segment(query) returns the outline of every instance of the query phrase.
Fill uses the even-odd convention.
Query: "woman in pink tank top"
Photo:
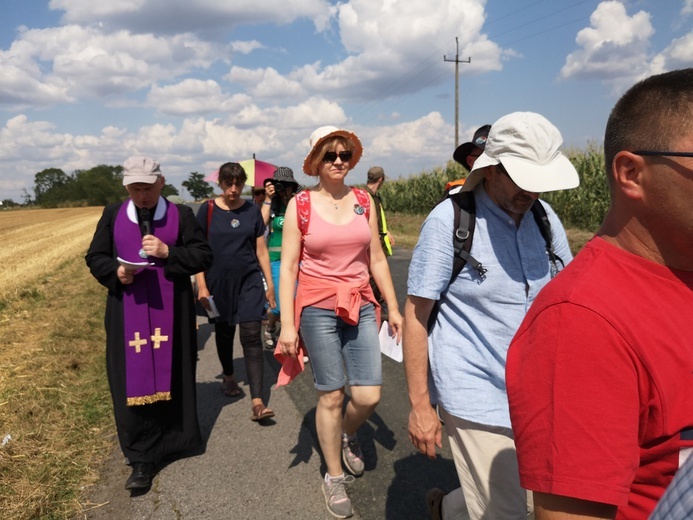
[[[310,137],[311,150],[303,164],[303,172],[320,180],[315,187],[299,193],[289,202],[284,223],[280,280],[281,332],[275,354],[283,365],[278,384],[284,384],[303,369],[303,355],[307,349],[318,394],[316,413],[316,427],[327,470],[321,485],[328,509],[335,517],[346,518],[354,514],[345,487],[354,477],[345,475],[342,465],[353,475],[361,476],[366,468],[355,432],[372,414],[380,399],[382,378],[379,338],[379,308],[369,283],[371,273],[389,308],[389,323],[399,339],[402,322],[386,258],[380,245],[376,213],[371,211],[372,199],[365,190],[352,188],[345,184],[345,177],[361,158],[363,149],[357,135],[330,126],[317,129]],[[350,399],[342,416],[347,381],[350,388]]]

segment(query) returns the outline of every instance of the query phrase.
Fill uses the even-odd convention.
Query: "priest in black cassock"
[[[205,235],[189,207],[171,203],[161,196],[165,181],[157,162],[147,157],[130,157],[124,164],[123,183],[130,197],[123,202],[106,207],[98,224],[86,257],[92,275],[108,289],[105,323],[107,337],[106,352],[107,370],[120,446],[133,469],[125,485],[128,490],[149,488],[158,464],[168,455],[196,448],[202,443],[197,417],[195,384],[197,351],[196,318],[191,276],[211,267],[213,256]]]

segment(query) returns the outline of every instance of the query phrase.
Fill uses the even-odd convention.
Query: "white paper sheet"
[[[387,321],[383,321],[380,329],[379,336],[381,352],[392,359],[398,362],[402,362],[403,358],[403,355],[401,342],[397,342],[396,337],[389,324]]]
[[[220,314],[217,307],[215,303],[212,295],[211,294],[208,298],[208,302],[210,307],[210,309],[206,311],[210,319],[211,318],[216,318],[220,316]]]
[[[118,257],[117,259],[122,266],[129,270],[133,270],[138,271],[149,266],[154,265],[153,263],[147,261],[137,262],[131,262]]]

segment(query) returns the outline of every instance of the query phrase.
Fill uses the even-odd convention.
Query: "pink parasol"
[[[241,161],[238,162],[243,168],[246,173],[247,177],[246,185],[253,186],[262,186],[264,181],[269,178],[272,178],[274,173],[277,168],[275,165],[254,158]],[[204,180],[211,182],[217,182],[218,178],[218,169],[207,176]]]

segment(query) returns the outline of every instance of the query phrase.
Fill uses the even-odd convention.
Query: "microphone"
[[[142,208],[140,211],[140,218],[144,235],[148,235],[152,234],[152,219],[151,215],[150,210],[146,208]]]

